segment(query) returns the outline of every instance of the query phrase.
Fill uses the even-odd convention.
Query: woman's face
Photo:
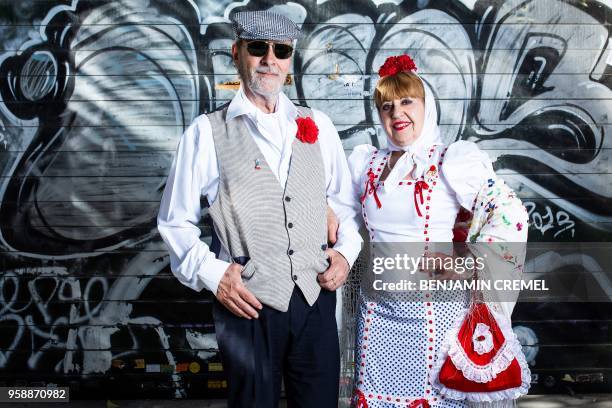
[[[390,139],[396,146],[401,147],[412,144],[420,135],[423,127],[424,119],[424,100],[420,98],[404,97],[404,98],[383,102],[378,110],[382,125]]]

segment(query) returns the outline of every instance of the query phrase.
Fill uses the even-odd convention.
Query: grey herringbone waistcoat
[[[307,144],[296,139],[293,143],[289,174],[284,190],[272,171],[240,116],[225,123],[227,107],[209,114],[218,162],[220,178],[217,198],[210,207],[210,214],[220,242],[233,259],[243,258],[248,260],[244,266],[242,274],[244,283],[262,303],[281,311],[287,311],[294,285],[298,286],[311,306],[316,301],[321,289],[315,277],[327,268],[327,258],[324,252],[327,239],[326,216],[326,193],[324,169],[319,143]],[[312,112],[308,108],[297,107],[302,116],[311,116]]]

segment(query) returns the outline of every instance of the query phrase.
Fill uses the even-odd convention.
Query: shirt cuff
[[[348,262],[350,269],[358,257],[361,250],[363,241],[358,234],[356,238],[352,237],[343,237],[339,235],[336,243],[333,247],[333,249],[340,253]]]
[[[212,292],[216,296],[218,288],[219,283],[228,267],[230,266],[230,263],[217,259],[213,255],[212,259],[206,261],[202,266],[198,272],[198,274],[205,287]]]

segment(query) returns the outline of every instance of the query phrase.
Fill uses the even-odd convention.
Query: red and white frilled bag
[[[506,307],[505,314],[491,309],[478,292],[473,292],[471,304],[456,321],[449,331],[441,346],[436,363],[430,375],[430,384],[448,399],[468,401],[469,406],[505,407],[511,405],[513,401],[529,391],[531,374],[520,344],[513,331],[509,317],[512,308]],[[525,243],[527,239],[528,216],[525,208],[515,194],[501,179],[491,178],[482,187],[475,198],[468,234],[455,234],[456,240],[479,243],[494,255],[488,258],[489,267],[495,269],[499,276],[519,277],[523,267],[525,248],[515,244],[513,253],[507,253],[505,243]]]
[[[455,323],[448,333],[439,353],[437,361],[430,378],[433,387],[446,397],[455,400],[465,400],[473,402],[492,402],[517,399],[528,392],[531,375],[520,344],[513,331],[509,320],[502,314],[491,309],[483,301],[475,301]]]

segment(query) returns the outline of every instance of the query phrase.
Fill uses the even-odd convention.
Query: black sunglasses
[[[260,40],[255,40],[247,42],[247,50],[250,55],[256,57],[262,57],[267,54],[269,45],[273,46],[273,51],[276,58],[281,59],[286,59],[291,57],[293,52],[293,47],[290,45],[279,43],[268,42]]]

